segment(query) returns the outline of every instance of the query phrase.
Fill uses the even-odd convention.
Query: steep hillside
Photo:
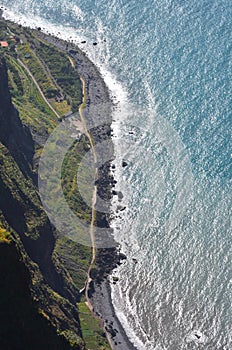
[[[62,336],[58,336],[55,330],[49,322],[48,316],[41,309],[37,309],[32,299],[29,287],[30,283],[30,274],[24,263],[15,243],[8,232],[0,227],[0,273],[1,277],[0,282],[0,338],[1,348],[5,350],[33,349],[38,350],[42,348],[61,350],[66,350],[70,349],[70,345]]]
[[[81,331],[78,314],[75,304],[76,299],[75,288],[68,284],[65,271],[58,270],[53,261],[52,256],[55,243],[55,233],[41,205],[36,186],[36,175],[33,169],[33,160],[35,149],[35,145],[29,128],[23,125],[16,110],[12,104],[8,86],[7,68],[6,61],[2,58],[0,64],[0,178],[0,214],[2,227],[10,230],[19,243],[17,247],[12,244],[8,245],[4,243],[1,247],[1,273],[5,271],[8,276],[0,291],[1,295],[9,295],[8,302],[1,303],[0,317],[0,327],[3,332],[1,340],[7,342],[7,333],[17,329],[23,331],[22,336],[18,341],[22,344],[35,340],[39,332],[35,331],[40,321],[42,330],[47,325],[47,342],[55,349],[69,349],[62,336],[56,337],[56,332],[67,334],[73,344],[77,344],[76,349],[82,349]],[[32,306],[27,311],[27,316],[16,307],[17,303],[15,297],[19,288],[22,292],[22,299],[21,306],[27,304]],[[24,332],[22,328],[22,324],[26,325],[28,321],[30,333]],[[12,325],[12,313],[17,314]],[[24,262],[20,262],[20,256],[23,257]],[[22,276],[21,283],[17,276]],[[52,331],[51,324],[56,326]],[[43,310],[40,315],[38,310]]]
[[[10,47],[0,50],[0,265],[0,343],[4,349],[44,349],[109,350],[109,345],[97,319],[85,307],[85,299],[80,291],[85,286],[88,270],[92,255],[90,247],[84,247],[70,240],[52,226],[42,206],[37,186],[37,168],[40,154],[49,135],[63,118],[81,103],[82,91],[79,75],[68,52],[60,49],[40,37],[39,33],[4,20],[0,18],[0,40],[8,40]],[[71,209],[82,219],[89,223],[91,217],[91,210],[82,199],[76,185],[76,174],[81,159],[89,147],[88,141],[83,134],[81,139],[73,145],[65,157],[62,170],[62,182],[64,194]]]

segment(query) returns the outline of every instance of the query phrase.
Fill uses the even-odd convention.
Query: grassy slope
[[[46,215],[41,206],[38,194],[30,178],[25,178],[18,166],[5,146],[0,143],[0,188],[1,192],[0,203],[1,212],[0,221],[4,227],[8,227],[16,236],[18,240],[25,235],[25,243],[31,245],[31,258],[37,255],[37,260],[40,260],[40,251],[43,257],[44,253],[41,249],[41,238],[45,230],[49,229]],[[28,281],[27,286],[32,283],[32,290],[35,295],[37,312],[42,309],[41,315],[47,318],[61,333],[66,329],[66,335],[71,335],[72,339],[75,335],[77,345],[82,342],[78,335],[79,324],[74,320],[71,314],[75,313],[74,307],[66,300],[52,290],[45,282],[37,265],[32,262],[28,257],[22,245],[18,246],[20,253],[27,261],[27,266],[30,271],[31,282]],[[4,310],[0,307],[1,312],[4,311],[0,318],[0,327],[2,330],[4,324],[8,327],[6,331],[2,336],[4,338],[9,331],[8,323],[6,314],[7,310],[7,305]],[[9,233],[6,234],[6,230],[2,227],[0,231],[0,243],[9,240]],[[14,260],[10,262],[11,254],[9,258],[9,264],[5,258],[2,262],[2,268],[8,267],[15,266]],[[16,271],[15,274],[11,275],[12,279],[11,284],[8,283],[8,287],[11,292],[13,284],[19,289],[18,283],[15,279]],[[21,318],[18,316],[17,322],[28,323],[27,315],[31,316],[22,312]],[[31,333],[36,327],[38,317],[33,316],[31,328]],[[9,297],[9,304],[12,305],[12,314],[15,306],[15,296]],[[0,288],[1,299],[7,292]],[[34,245],[36,254],[32,254]],[[49,334],[47,334],[47,341],[50,341]],[[42,239],[45,242],[45,235]],[[67,285],[71,282],[67,280]],[[56,349],[56,347],[51,347],[51,349]],[[63,268],[60,264],[59,269]],[[47,323],[45,322],[42,330]],[[46,244],[43,247],[48,248]],[[5,322],[2,322],[4,316]],[[26,341],[27,335],[24,336]],[[1,276],[4,276],[2,271]],[[47,261],[48,264],[52,262]]]
[[[70,105],[75,109],[81,101],[81,86],[79,77],[76,72],[74,73],[67,55],[60,52],[53,47],[41,42],[33,31],[23,29],[13,24],[8,24],[12,33],[25,42],[19,46],[19,54],[36,78],[43,92],[57,108],[58,112],[66,112],[70,110]],[[18,63],[13,48],[5,54],[7,61],[10,89],[13,101],[19,112],[22,122],[30,128],[35,140],[35,163],[41,151],[41,144],[37,140],[45,140],[58,123],[57,118],[44,101],[27,73]],[[0,143],[0,154],[2,158],[1,170],[3,186],[8,189],[16,202],[28,207],[26,211],[25,221],[21,223],[22,231],[26,229],[28,235],[35,239],[39,237],[39,228],[47,219],[41,207],[37,192],[31,180],[25,178],[5,147]],[[58,269],[64,269],[66,277],[78,290],[84,286],[86,274],[91,256],[91,250],[73,242],[64,237],[59,236],[56,243],[53,258]],[[82,141],[72,147],[64,160],[63,175],[63,186],[66,197],[73,210],[83,219],[89,222],[91,211],[83,202],[76,188],[76,174],[81,156],[86,149],[86,140],[82,138]],[[99,347],[105,342],[104,335],[101,339],[101,330],[96,322],[87,341],[92,344],[90,349],[108,349],[108,347]],[[40,315],[47,320],[54,321],[55,306],[51,308],[47,305],[40,309]],[[50,94],[58,88],[66,98],[61,104],[55,104]],[[54,306],[57,298],[62,299],[58,294],[46,287],[43,295],[49,294],[48,301],[53,306],[52,299],[54,297]],[[79,341],[73,332],[68,330],[60,331],[69,339],[72,345]],[[0,242],[8,243],[9,235],[0,230]],[[39,272],[34,275],[34,285],[43,283]],[[86,313],[85,319],[87,323],[91,323],[92,317],[91,313]],[[60,316],[60,310],[56,316],[59,324],[66,316]],[[0,35],[7,29],[0,23]],[[47,304],[45,299],[39,301],[41,305]],[[26,53],[31,55],[30,60],[24,57]],[[2,222],[8,221],[1,212],[2,218]],[[1,200],[10,200],[2,195]],[[53,69],[55,61],[59,64]],[[27,204],[24,203],[27,197]]]
[[[98,350],[109,350],[111,349],[105,337],[105,333],[103,332],[99,326],[99,321],[97,318],[91,317],[91,313],[90,311],[84,302],[78,304],[79,308],[79,312],[81,324],[82,329],[83,337],[89,350],[96,350],[96,339],[98,343]]]

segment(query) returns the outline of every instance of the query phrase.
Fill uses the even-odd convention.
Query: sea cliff
[[[1,227],[10,233],[16,253],[27,276],[22,282],[34,311],[50,332],[44,342],[51,345],[50,349],[91,349],[109,349],[104,334],[98,326],[99,320],[103,320],[103,327],[113,349],[133,349],[115,314],[110,298],[110,273],[126,257],[121,254],[114,239],[109,223],[110,202],[115,181],[110,172],[111,161],[114,157],[114,147],[111,139],[112,103],[109,92],[98,70],[83,52],[73,44],[43,33],[39,30],[23,28],[11,22],[1,20],[1,35],[7,34],[13,38],[7,50],[1,52],[0,78],[0,119],[1,165],[0,186],[1,191],[0,208]],[[51,224],[41,205],[37,184],[39,155],[50,133],[63,119],[76,112],[81,102],[81,86],[79,76],[86,82],[86,101],[84,111],[87,128],[95,145],[107,141],[107,161],[101,164],[102,154],[98,154],[99,167],[96,181],[98,198],[103,198],[106,214],[99,210],[95,212],[96,261],[93,268],[89,269],[91,257],[91,249],[72,242],[60,234]],[[88,139],[83,134],[81,140],[70,150],[64,173],[68,176],[68,181],[64,182],[64,190],[68,203],[81,218],[89,222],[91,213],[75,188],[70,195],[70,185],[75,178],[81,156],[85,154]],[[93,314],[87,312],[84,306],[83,292],[88,273],[92,281],[87,286],[86,295],[92,306]],[[27,344],[34,344],[36,334],[32,333],[31,339],[26,337]],[[1,337],[7,338],[10,327],[6,332],[4,326]],[[100,235],[99,227],[104,228],[105,236]],[[108,242],[107,248],[101,247],[104,241]],[[61,72],[65,72],[66,80],[62,79]],[[23,335],[17,339],[19,343],[23,341]],[[18,322],[24,322],[24,314]],[[86,322],[90,325],[89,329],[85,329]],[[12,284],[16,283],[12,276]],[[54,59],[57,64],[54,69]]]

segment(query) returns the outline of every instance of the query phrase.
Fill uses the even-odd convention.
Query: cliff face
[[[68,343],[63,337],[58,337],[54,328],[48,322],[42,313],[37,311],[31,297],[29,286],[30,284],[30,275],[25,265],[22,261],[19,253],[13,241],[3,241],[0,241],[0,296],[0,336],[1,348],[5,350],[24,349],[39,349],[43,348],[47,349],[66,350],[71,349]]]
[[[83,289],[92,256],[91,248],[82,246],[60,233],[51,225],[41,203],[37,183],[37,171],[40,154],[47,139],[57,126],[59,120],[80,103],[82,95],[80,76],[85,76],[87,99],[85,110],[87,120],[91,122],[89,107],[95,109],[100,102],[108,102],[108,93],[97,70],[81,51],[72,45],[51,36],[44,35],[39,31],[24,28],[1,18],[0,12],[0,37],[7,41],[12,34],[16,39],[9,42],[9,48],[0,50],[0,245],[1,243],[1,229],[5,229],[10,235],[13,244],[7,247],[8,239],[3,239],[4,243],[0,247],[0,274],[0,344],[6,349],[35,349],[44,347],[46,349],[69,349],[84,350],[109,349],[109,345],[101,328],[86,307],[79,291]],[[79,192],[76,182],[76,176],[80,162],[90,146],[86,137],[84,135],[71,147],[64,159],[61,176],[64,195],[73,212],[88,224],[91,219],[92,210],[85,203]],[[93,129],[93,137],[96,142],[110,138],[110,111],[107,107],[104,111],[104,125]],[[105,194],[104,189],[110,187],[111,181],[102,181],[98,188]],[[31,77],[31,73],[48,100],[45,100]],[[54,92],[65,99],[59,103],[55,103]],[[106,216],[96,218],[101,224],[106,225]],[[72,47],[79,56],[72,58]],[[60,119],[48,103],[54,105]],[[109,171],[107,167],[100,172],[104,175]],[[105,272],[101,270],[99,275],[103,276]],[[4,272],[9,277],[3,278]],[[103,112],[98,117],[102,118]]]
[[[62,282],[55,270],[51,260],[52,253],[54,245],[54,237],[52,228],[45,213],[41,207],[40,199],[35,186],[35,174],[33,170],[34,143],[29,129],[22,124],[17,111],[14,107],[12,103],[8,87],[8,80],[6,62],[3,60],[0,66],[0,124],[1,160],[1,168],[0,183],[1,189],[0,208],[9,225],[18,233],[23,243],[25,249],[31,259],[39,265],[47,280],[51,284],[54,289],[56,284],[59,292],[62,294],[61,286]]]
[[[0,272],[1,276],[0,289],[0,295],[4,297],[4,303],[0,302],[0,342],[4,349],[38,349],[42,347],[52,349],[70,349],[71,345],[67,342],[63,336],[58,336],[56,332],[70,334],[70,338],[75,339],[72,349],[85,349],[82,341],[78,314],[75,306],[76,298],[75,291],[71,285],[69,286],[65,277],[65,271],[58,271],[53,262],[52,256],[55,243],[55,233],[42,207],[36,185],[36,174],[33,168],[33,160],[35,149],[35,145],[29,128],[23,125],[15,108],[12,103],[8,86],[7,65],[4,59],[0,59],[0,224],[9,230],[14,236],[14,240],[17,244],[0,244]],[[11,334],[16,339],[10,338]],[[43,310],[40,315],[39,309]]]
[[[32,166],[32,162],[34,153],[34,144],[31,136],[30,131],[26,126],[23,126],[19,118],[17,110],[14,107],[11,100],[11,96],[9,91],[8,84],[7,68],[6,63],[3,58],[0,62],[0,127],[0,140],[4,146],[8,149],[12,156],[16,161],[24,175],[27,176],[33,177],[33,174],[31,170]]]

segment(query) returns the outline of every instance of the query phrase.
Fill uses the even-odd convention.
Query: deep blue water
[[[119,188],[125,194],[131,192],[124,199],[128,208],[122,220],[116,220],[115,233],[129,259],[116,273],[120,276],[119,284],[112,287],[112,295],[117,312],[129,334],[140,349],[156,350],[205,349],[231,349],[231,339],[229,335],[231,323],[231,172],[231,88],[232,74],[231,41],[232,4],[230,0],[177,0],[111,1],[105,0],[93,1],[67,0],[63,1],[1,0],[2,4],[14,11],[8,14],[22,22],[41,26],[64,37],[71,37],[78,42],[86,38],[87,44],[82,46],[93,60],[105,74],[105,79],[121,104],[114,116],[120,127],[124,140],[128,135],[128,129],[119,124],[127,118],[131,130],[134,126],[141,127],[142,132],[134,136],[135,147],[127,154],[122,154],[129,159],[129,167],[120,174]],[[93,40],[98,42],[97,48],[92,46]],[[137,258],[138,264],[134,264],[132,258]],[[199,340],[195,335],[196,331],[200,336]]]

